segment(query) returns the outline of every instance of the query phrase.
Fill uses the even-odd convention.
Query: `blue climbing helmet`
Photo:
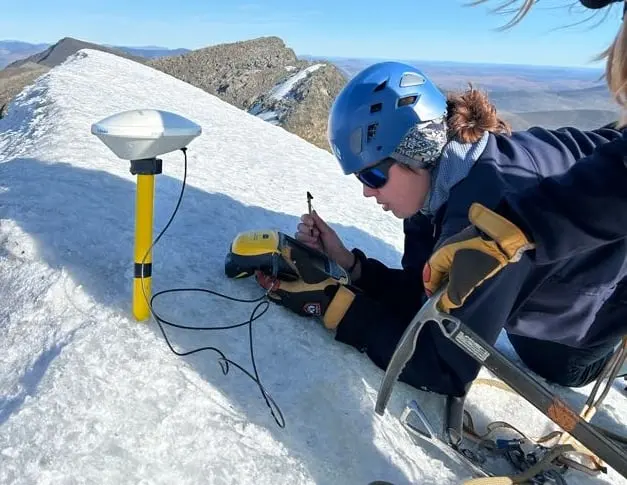
[[[446,96],[418,69],[408,64],[397,62],[381,62],[364,69],[349,81],[335,99],[330,111],[328,123],[328,141],[345,174],[354,174],[387,158],[415,167],[428,168],[436,162],[446,142]]]

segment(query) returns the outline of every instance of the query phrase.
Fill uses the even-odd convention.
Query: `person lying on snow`
[[[404,220],[405,245],[401,269],[389,268],[355,248],[351,252],[319,214],[303,215],[295,238],[324,252],[351,273],[351,285],[341,285],[333,279],[314,286],[299,282],[277,281],[258,273],[257,280],[273,301],[301,315],[319,314],[325,326],[335,332],[335,339],[366,353],[377,366],[385,370],[404,330],[426,299],[422,276],[423,267],[438,244],[469,225],[468,212],[473,201],[492,208],[506,191],[520,190],[538,183],[542,178],[564,172],[596,148],[621,136],[621,132],[607,127],[587,132],[572,128],[553,130],[537,128],[512,133],[483,94],[473,89],[447,97],[419,70],[403,63],[385,62],[370,66],[349,81],[334,102],[329,118],[328,141],[345,174],[355,174],[362,183],[364,197],[375,197],[383,209]],[[535,266],[523,261],[509,266],[478,288],[454,314],[490,343],[494,343],[503,327],[520,358],[534,371],[554,383],[572,387],[586,385],[598,376],[627,325],[627,313],[620,299],[627,296],[623,279],[627,270],[627,242],[623,241],[551,265]],[[440,334],[436,327],[426,326],[421,333],[415,353],[399,379],[419,389],[457,396],[463,395],[480,370],[478,363]],[[523,247],[525,238],[519,231],[511,236]]]

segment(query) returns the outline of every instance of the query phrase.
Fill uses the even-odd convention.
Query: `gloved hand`
[[[314,210],[311,214],[303,214],[300,222],[297,227],[295,238],[308,246],[323,252],[342,267],[347,270],[352,266],[355,261],[355,257],[351,251],[347,248],[334,230]]]
[[[471,225],[446,240],[432,255],[423,270],[423,281],[425,290],[430,297],[443,283],[448,285],[439,303],[442,310],[449,313],[451,309],[460,307],[471,293],[486,280],[493,277],[508,264],[520,260],[524,252],[535,247],[518,227],[506,219],[478,203],[474,203],[469,209],[469,218]]]
[[[292,281],[287,281],[276,279],[257,270],[256,275],[257,282],[264,288],[269,291],[268,296],[274,302],[285,307],[302,316],[312,316],[321,317],[326,328],[335,329],[339,324],[355,298],[355,294],[352,290],[333,279],[329,278],[317,283],[306,283],[302,280]]]

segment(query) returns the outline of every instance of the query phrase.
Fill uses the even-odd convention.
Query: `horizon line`
[[[299,54],[295,52],[297,58],[301,58],[306,57],[319,59],[338,60],[354,60],[380,62],[380,61],[393,60],[403,62],[436,63],[441,63],[456,64],[474,66],[480,65],[485,66],[503,66],[557,69],[567,68],[572,69],[578,69],[594,71],[604,71],[604,66],[574,65],[536,64],[528,64],[512,62],[494,62],[482,61],[440,60],[408,59],[401,57],[370,57],[335,55],[329,55],[305,53]],[[184,47],[170,47],[155,44],[151,45],[127,45],[102,43],[89,40],[84,40],[67,35],[54,42],[37,42],[14,39],[0,39],[0,42],[15,42],[24,43],[32,45],[46,45],[50,47],[54,45],[63,39],[73,39],[84,42],[100,45],[106,47],[138,49],[154,50],[158,49],[169,50],[186,50],[191,52],[209,47],[232,44],[238,42],[242,42],[259,39],[267,37],[279,37],[277,36],[262,36],[231,42],[225,42],[214,44],[209,44],[203,47],[194,48]],[[287,49],[291,47],[286,44]]]

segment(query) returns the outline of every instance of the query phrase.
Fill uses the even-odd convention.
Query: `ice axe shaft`
[[[426,322],[435,322],[443,335],[465,352],[487,368],[551,420],[623,476],[627,478],[627,454],[614,442],[603,435],[564,402],[534,378],[521,370],[501,353],[454,316],[440,311],[436,306],[447,287],[443,284],[440,289],[425,303],[412,320],[401,338],[388,366],[378,394],[375,410],[378,414],[383,415],[395,384],[403,369],[414,353],[420,331]]]

